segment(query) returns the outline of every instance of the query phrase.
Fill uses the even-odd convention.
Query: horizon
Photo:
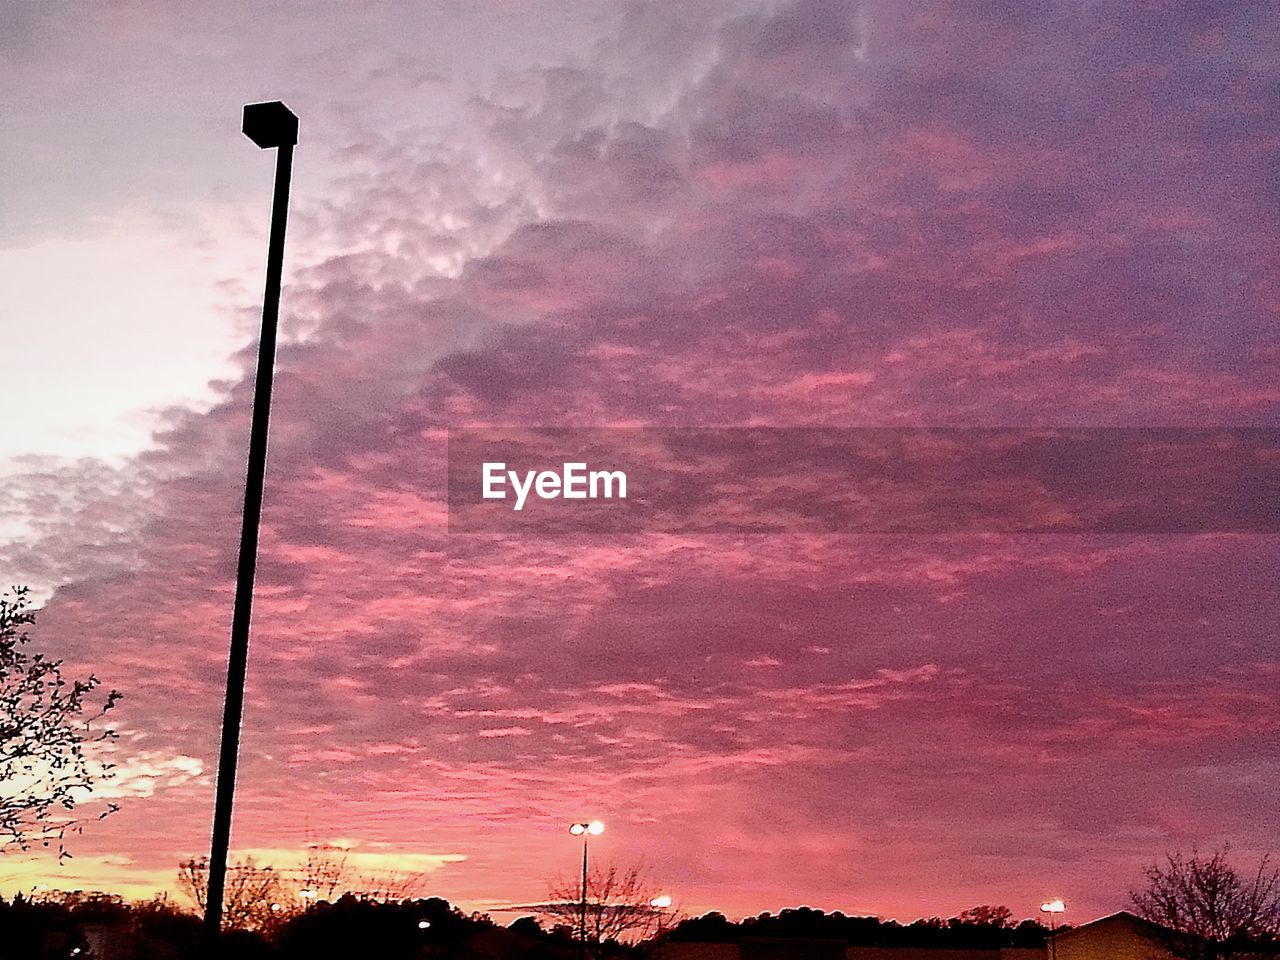
[[[1003,903],[974,905],[951,916],[921,914],[910,919],[799,904],[777,907],[739,916],[711,908],[695,913],[682,912],[678,904],[673,905],[679,922],[704,919],[711,916],[723,916],[729,923],[738,924],[767,917],[776,918],[791,912],[813,912],[828,916],[842,916],[849,919],[873,919],[884,925],[895,925],[903,929],[918,924],[958,921],[984,926],[982,921],[965,919],[962,914],[976,907],[1004,907]],[[541,908],[556,903],[573,907],[578,903],[574,900],[544,902],[467,911],[463,906],[429,892],[416,893],[402,897],[381,897],[353,891],[335,893],[332,899],[320,897],[312,905],[335,904],[339,899],[351,898],[390,904],[405,902],[413,903],[439,899],[454,908],[493,919],[492,914],[511,914],[512,920],[493,920],[499,926],[509,926],[515,919],[536,918],[546,913]],[[109,891],[47,888],[18,891],[7,898],[12,900],[20,897],[32,902],[78,902],[76,898],[106,897],[128,905],[145,905],[148,899],[130,899]],[[1056,925],[1057,934],[1122,914],[1139,916],[1127,907],[1075,923],[1065,919]],[[1009,931],[1026,924],[1033,924],[1045,932],[1051,931],[1050,925],[1036,915],[1021,917],[1014,910],[1001,927]],[[161,893],[178,909],[199,916],[199,910],[187,895],[179,893],[175,899],[169,893]]]

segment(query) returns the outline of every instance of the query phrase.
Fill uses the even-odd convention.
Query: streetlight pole
[[[257,361],[240,546],[230,642],[226,689],[212,831],[204,930],[207,944],[216,943],[220,933],[246,675],[251,614],[267,450],[267,442],[293,151],[297,141],[298,119],[281,101],[245,105],[242,132],[261,148],[277,148],[277,152],[260,341]]]
[[[651,899],[649,903],[650,908],[653,914],[657,915],[657,926],[652,936],[656,939],[662,935],[664,931],[664,921],[666,918],[666,910],[671,907],[673,900],[671,896],[667,894],[661,894]]]
[[[1065,911],[1065,904],[1062,899],[1056,898],[1041,904],[1040,910],[1049,915],[1051,931],[1050,942],[1050,950],[1051,960],[1057,960],[1056,947],[1056,916]]]
[[[600,820],[588,822],[575,823],[570,826],[570,833],[583,838],[582,866],[580,892],[579,960],[585,960],[587,937],[586,927],[587,909],[588,859],[588,841],[590,836],[597,836],[603,833],[605,828]]]
[[[588,841],[585,834],[583,840],[582,871],[580,890],[581,895],[580,910],[580,947],[579,954],[580,960],[584,960],[586,947],[586,914],[587,904],[588,850]]]

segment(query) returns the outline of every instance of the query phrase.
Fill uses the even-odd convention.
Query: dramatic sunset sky
[[[0,853],[0,890],[89,887],[140,895],[173,886],[178,861],[207,851],[273,156],[239,135],[242,103],[281,98],[301,116],[234,848],[283,865],[308,841],[345,843],[361,867],[427,871],[426,890],[475,909],[540,899],[548,877],[575,869],[570,820],[602,818],[601,861],[643,861],[686,910],[740,914],[801,903],[908,918],[992,902],[1030,916],[1045,896],[1062,895],[1077,922],[1122,906],[1142,867],[1167,851],[1230,841],[1246,856],[1277,844],[1280,767],[1277,539],[1265,536],[450,535],[445,525],[445,434],[458,425],[809,426],[1276,425],[1280,406],[1280,5],[1251,2],[914,2],[910,0],[500,0],[322,3],[1,0],[0,23],[0,309],[6,369],[0,456],[0,579],[38,592],[37,643],[123,691],[112,795],[123,809],[74,840],[70,864]]]

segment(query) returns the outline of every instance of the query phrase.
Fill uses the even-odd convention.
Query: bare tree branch
[[[1252,875],[1241,875],[1230,862],[1226,846],[1206,857],[1193,850],[1189,858],[1179,853],[1168,856],[1165,863],[1151,866],[1144,871],[1147,883],[1144,889],[1130,893],[1138,914],[1168,931],[1161,936],[1171,953],[1184,960],[1231,960],[1276,954],[1280,938],[1280,871],[1272,867],[1270,855],[1264,855]]]
[[[35,622],[26,587],[16,587],[0,597],[0,852],[12,847],[27,851],[34,843],[48,847],[56,843],[60,858],[71,857],[64,843],[68,834],[81,831],[83,818],[76,813],[98,782],[111,776],[111,764],[91,764],[84,751],[86,745],[115,737],[114,731],[95,726],[122,697],[114,689],[97,705],[90,701],[100,682],[96,676],[68,681],[62,674],[62,661],[48,659],[44,654],[28,652],[25,628]],[[106,803],[94,818],[103,818],[118,809],[114,803]]]
[[[611,865],[593,867],[588,873],[586,895],[586,941],[593,949],[609,941],[632,942],[646,939],[672,924],[678,916],[670,907],[660,908],[653,904],[658,892],[651,882],[646,868],[641,863],[624,869]],[[551,924],[572,929],[576,936],[580,925],[582,904],[581,881],[558,878],[549,884],[547,902],[536,906],[537,912]]]
[[[413,899],[420,895],[423,885],[422,876],[402,873],[359,874],[350,867],[346,849],[321,844],[310,844],[302,864],[294,869],[257,864],[251,857],[229,864],[224,892],[224,927],[229,930],[255,931],[270,935],[292,918],[323,902],[333,902],[346,895],[366,900],[396,902]],[[208,858],[185,860],[179,867],[179,885],[201,913],[205,909],[208,878]]]

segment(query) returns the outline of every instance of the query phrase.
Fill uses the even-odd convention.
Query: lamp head
[[[1061,913],[1065,911],[1065,903],[1059,898],[1054,899],[1041,904],[1040,909],[1043,912],[1053,914]]]
[[[299,122],[297,116],[280,100],[244,105],[242,132],[258,146],[263,149],[297,144]]]
[[[605,829],[605,825],[599,820],[591,821],[587,826],[587,831],[590,835],[597,836],[603,833]]]
[[[582,823],[575,823],[570,826],[569,831],[573,836],[581,836],[587,831],[587,825]]]

